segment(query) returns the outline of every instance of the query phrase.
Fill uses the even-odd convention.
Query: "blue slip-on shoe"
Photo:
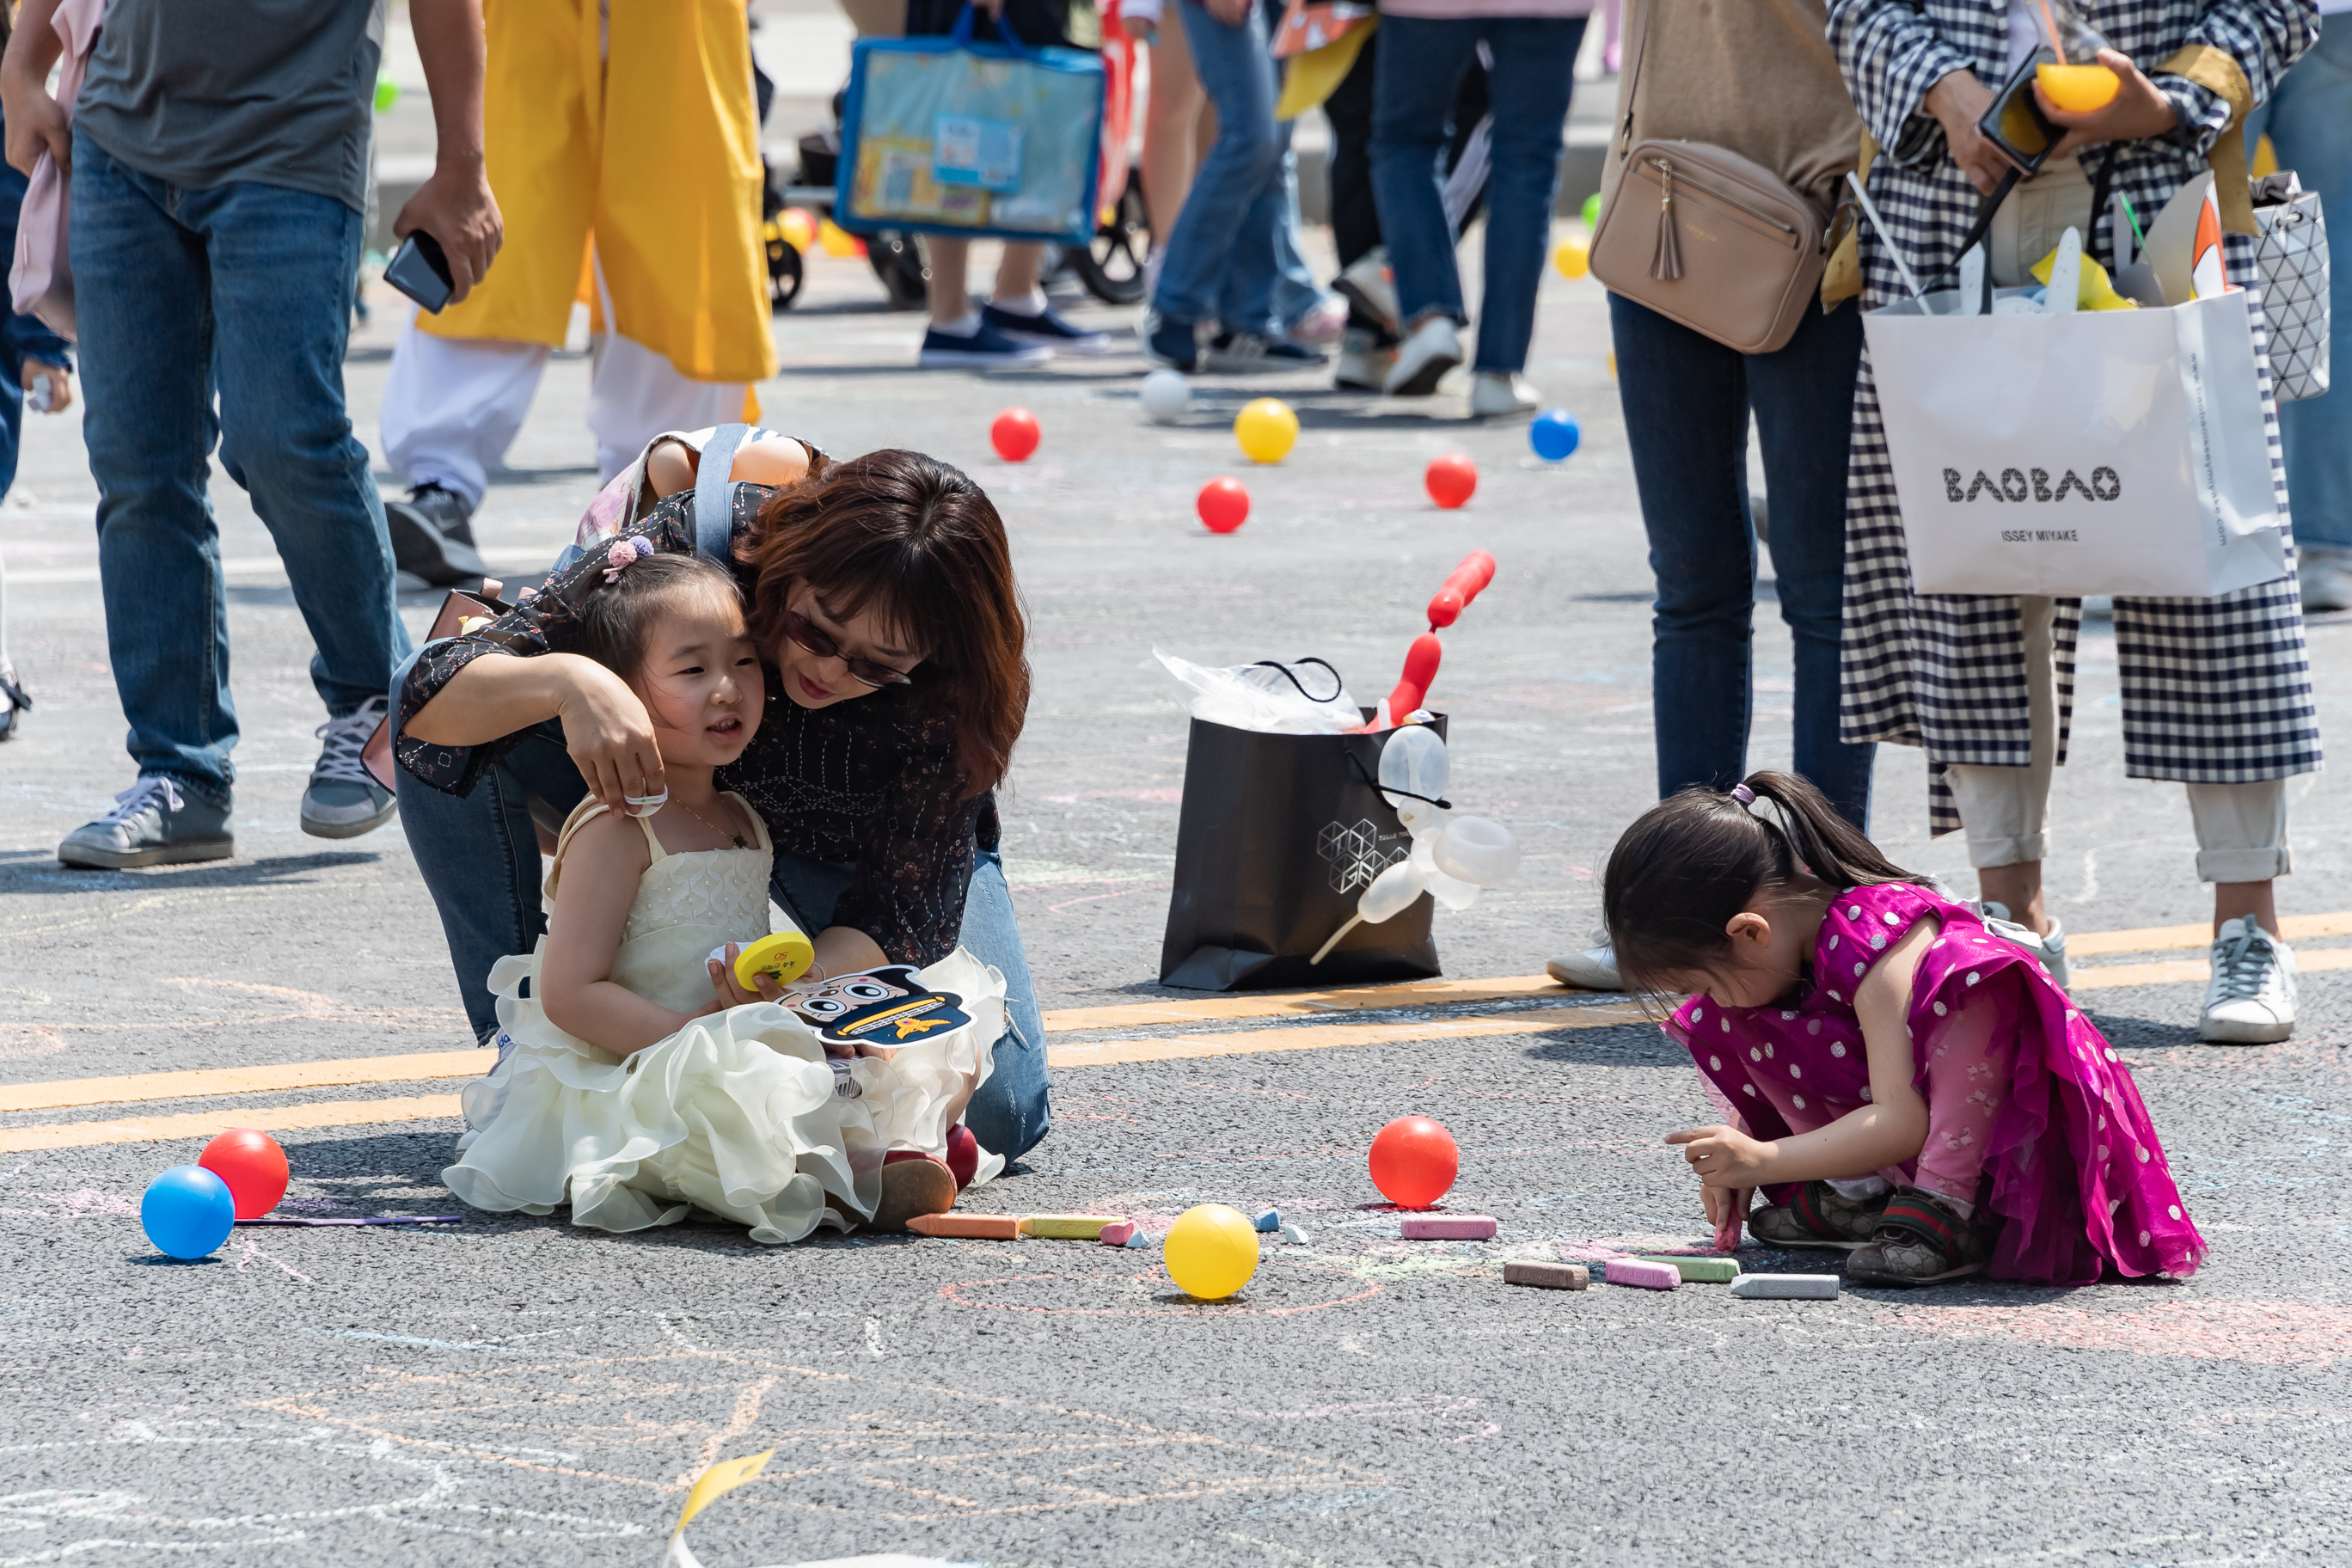
[[[1047,363],[1055,356],[1052,348],[1016,342],[994,328],[984,317],[979,328],[970,335],[950,334],[934,326],[927,331],[919,357],[919,368],[962,368],[1031,367]]]
[[[1221,332],[1213,342],[1205,357],[1206,368],[1214,373],[1241,374],[1304,369],[1324,364],[1326,356],[1318,349],[1278,339],[1270,339],[1253,332]]]
[[[1147,315],[1141,353],[1146,362],[1157,367],[1173,369],[1185,374],[1197,373],[1201,360],[1196,323],[1173,321],[1152,312]]]
[[[1013,312],[992,302],[982,306],[982,330],[992,329],[1014,342],[1045,347],[1059,354],[1090,357],[1107,354],[1112,350],[1108,334],[1079,328],[1049,307],[1034,316]]]

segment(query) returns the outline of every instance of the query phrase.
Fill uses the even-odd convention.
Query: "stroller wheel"
[[[1130,304],[1142,299],[1146,268],[1152,247],[1152,237],[1139,184],[1130,178],[1109,216],[1083,251],[1073,247],[1066,253],[1072,268],[1089,292],[1106,303]]]

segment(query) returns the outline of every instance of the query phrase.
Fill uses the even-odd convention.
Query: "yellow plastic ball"
[[[830,219],[823,219],[819,227],[819,240],[824,252],[830,257],[845,258],[856,255],[858,243],[855,237],[840,227]]]
[[[1299,431],[1299,420],[1289,405],[1276,398],[1262,398],[1251,402],[1239,412],[1234,427],[1238,445],[1245,456],[1258,464],[1279,463],[1294,447]]]
[[[1168,1232],[1163,1247],[1164,1264],[1178,1287],[1202,1301],[1223,1300],[1241,1290],[1253,1277],[1259,1261],[1258,1237],[1249,1218],[1227,1205],[1204,1203],[1187,1210]]]
[[[819,231],[819,222],[810,212],[801,208],[789,208],[780,215],[778,225],[782,237],[804,254],[814,246]]]
[[[1570,279],[1581,279],[1589,272],[1590,246],[1582,241],[1571,239],[1561,242],[1555,250],[1553,258],[1556,268],[1565,277]]]

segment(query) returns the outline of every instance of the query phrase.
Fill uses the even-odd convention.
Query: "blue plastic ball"
[[[142,1226],[152,1244],[170,1257],[191,1259],[207,1257],[220,1247],[233,1231],[235,1203],[227,1184],[213,1172],[196,1164],[181,1164],[167,1169],[153,1179],[145,1191],[141,1206]]]
[[[1538,457],[1548,461],[1559,461],[1571,455],[1580,444],[1580,426],[1573,415],[1563,407],[1543,411],[1534,421],[1530,428],[1530,442]]]

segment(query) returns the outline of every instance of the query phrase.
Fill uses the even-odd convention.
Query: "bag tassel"
[[[1660,169],[1663,189],[1657,241],[1650,271],[1653,279],[1666,281],[1679,280],[1683,273],[1673,209],[1673,173],[1671,164],[1660,159],[1656,166]]]

